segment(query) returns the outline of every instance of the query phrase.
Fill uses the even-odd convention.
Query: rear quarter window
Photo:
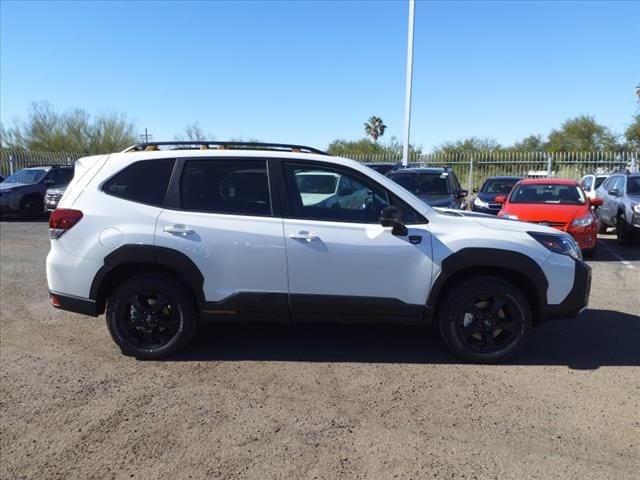
[[[128,166],[105,183],[103,190],[106,194],[139,203],[162,207],[164,204],[165,198],[175,159],[159,159],[157,160],[147,160],[134,163]]]

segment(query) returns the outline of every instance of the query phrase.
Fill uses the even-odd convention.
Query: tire
[[[454,286],[446,295],[440,308],[439,323],[441,336],[448,347],[455,355],[475,363],[493,363],[506,360],[514,355],[526,344],[532,328],[532,318],[531,307],[522,292],[512,284],[500,278],[487,276],[468,279]]]
[[[587,249],[582,250],[583,257],[586,258],[593,258],[595,255],[596,251],[596,247],[594,246],[593,248]]]
[[[44,201],[40,198],[31,196],[23,199],[20,204],[20,214],[22,217],[33,218],[38,218],[44,214]]]
[[[598,218],[598,228],[597,233],[599,234],[603,234],[607,233],[608,226],[605,224]]]
[[[109,298],[106,317],[108,329],[114,341],[120,348],[123,354],[134,356],[139,359],[161,359],[175,354],[184,349],[197,329],[198,317],[193,298],[184,287],[167,276],[155,274],[145,274],[128,279]]]
[[[623,245],[627,245],[631,244],[632,240],[633,233],[627,225],[623,212],[619,212],[617,216],[616,223],[616,237],[619,244]]]

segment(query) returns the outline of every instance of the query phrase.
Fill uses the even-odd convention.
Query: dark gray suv
[[[47,188],[54,187],[64,187],[72,180],[74,171],[72,166],[41,166],[25,168],[6,178],[0,185],[0,215],[19,215],[25,217],[38,217],[43,215],[45,211],[44,199]]]
[[[466,198],[468,194],[467,190],[463,190],[454,172],[449,167],[443,168],[405,168],[393,171],[387,174],[387,177],[399,184],[429,205],[433,207],[438,207],[465,210],[466,206]]]
[[[597,197],[602,198],[603,204],[598,208],[597,213],[600,227],[599,232],[604,233],[608,227],[615,227],[618,241],[622,244],[628,244],[632,242],[634,234],[640,234],[640,173],[617,173],[610,176],[597,190]]]

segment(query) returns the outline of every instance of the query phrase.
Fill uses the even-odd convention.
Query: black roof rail
[[[242,149],[249,150],[264,150],[285,151],[307,153],[311,153],[321,155],[328,155],[327,153],[316,148],[300,145],[272,143],[253,142],[215,141],[205,141],[196,140],[192,141],[173,141],[151,142],[144,142],[131,146],[122,152],[153,151],[160,150],[160,146],[172,146],[176,149],[197,149],[206,150],[210,149],[227,150],[225,149],[234,150]]]

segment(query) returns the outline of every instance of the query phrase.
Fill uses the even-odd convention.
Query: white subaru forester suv
[[[329,156],[312,148],[294,145],[217,142],[156,142],[134,146],[120,153],[82,158],[76,163],[75,176],[50,219],[51,248],[46,265],[51,302],[55,307],[96,317],[105,312],[109,331],[124,354],[152,360],[176,353],[187,345],[202,318],[223,321],[271,320],[293,322],[327,321],[390,322],[406,324],[435,323],[453,353],[473,362],[494,362],[507,358],[523,347],[534,324],[545,319],[573,317],[587,305],[591,274],[571,236],[548,227],[468,213],[436,211],[397,184],[368,167],[348,159]],[[309,174],[346,185],[311,202],[299,188]]]

